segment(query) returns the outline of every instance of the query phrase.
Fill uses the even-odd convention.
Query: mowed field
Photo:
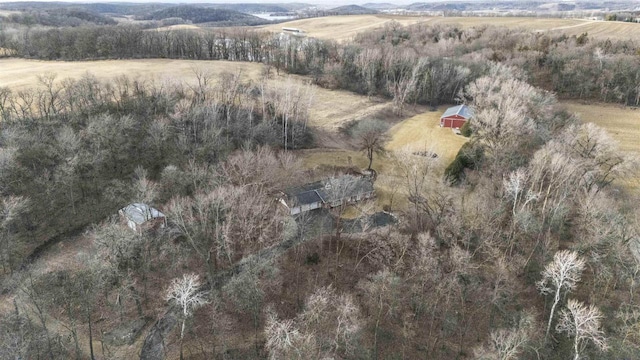
[[[447,165],[453,161],[459,150],[468,139],[462,136],[456,134],[449,128],[442,128],[439,126],[440,122],[440,117],[448,106],[439,106],[436,111],[428,111],[409,118],[397,124],[390,129],[391,139],[386,147],[390,151],[408,150],[412,152],[421,151],[428,151],[437,154],[442,163]]]
[[[520,28],[533,31],[550,32],[554,34],[578,35],[587,32],[591,38],[607,39],[640,39],[640,24],[619,22],[595,21],[579,19],[546,18],[524,17],[428,17],[384,15],[354,15],[350,16],[333,16],[296,20],[283,23],[265,26],[263,29],[280,33],[282,27],[294,27],[305,31],[308,36],[325,39],[344,40],[354,37],[358,33],[383,27],[385,23],[394,20],[405,26],[418,23],[439,24],[456,24],[465,28],[489,25],[502,26],[509,28]]]

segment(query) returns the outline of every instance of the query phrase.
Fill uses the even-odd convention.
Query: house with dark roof
[[[373,186],[373,180],[367,176],[343,175],[288,189],[282,193],[279,199],[280,203],[288,209],[291,215],[299,214],[321,208],[334,208],[343,205],[357,202],[372,198],[376,195]]]
[[[473,115],[473,111],[468,106],[464,105],[460,105],[448,108],[442,115],[440,119],[440,127],[461,128],[467,120],[468,121]]]
[[[132,203],[119,210],[119,214],[122,220],[134,231],[141,233],[143,229],[146,229],[166,226],[166,216],[158,210],[143,203]]]

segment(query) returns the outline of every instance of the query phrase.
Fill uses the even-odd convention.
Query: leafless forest
[[[640,176],[639,153],[623,153],[607,131],[577,118],[558,103],[558,99],[608,102],[626,106],[640,106],[640,43],[636,40],[614,40],[498,27],[387,23],[384,27],[341,42],[271,33],[246,27],[156,31],[129,24],[96,23],[57,27],[0,21],[0,47],[6,56],[46,60],[81,60],[159,58],[256,62],[264,65],[259,79],[245,79],[239,71],[215,76],[195,66],[192,80],[166,83],[123,76],[105,82],[89,74],[75,80],[42,73],[33,89],[0,87],[0,359],[640,359],[640,308],[635,290],[640,279],[640,210],[638,190],[627,186]],[[308,123],[317,87],[342,90],[392,101],[392,113],[348,123],[335,136],[345,148],[364,153],[369,167],[308,168],[300,156],[325,146],[326,134]],[[436,154],[387,151],[388,129],[411,111],[463,103],[473,108],[474,116],[460,131],[468,140],[452,163],[443,163]],[[284,191],[326,179],[324,208],[293,215],[279,200]],[[162,212],[162,226],[132,229],[117,211],[131,204],[146,204]],[[379,201],[346,202],[361,174],[377,179]],[[393,163],[394,173],[381,173],[376,166],[381,159]],[[294,75],[305,81],[280,81]],[[380,213],[393,221],[379,221]]]

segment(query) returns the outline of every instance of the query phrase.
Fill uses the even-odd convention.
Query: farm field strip
[[[591,122],[606,129],[615,140],[619,143],[621,150],[629,152],[636,152],[640,154],[640,109],[637,109],[614,104],[607,104],[599,103],[586,105],[576,101],[564,101],[560,103],[565,105],[570,112],[575,113],[583,122]]]
[[[371,30],[382,27],[388,22],[395,21],[403,25],[409,25],[426,22],[431,20],[431,18],[419,16],[397,16],[375,15],[351,15],[347,16],[332,16],[295,20],[283,23],[264,26],[262,29],[274,32],[280,32],[283,27],[290,27],[302,29],[309,36],[324,39],[337,40],[339,41],[348,39],[353,37],[360,32]]]
[[[619,146],[622,151],[635,154],[640,158],[640,108],[634,108],[613,104],[596,103],[587,105],[577,101],[562,101],[561,103],[566,106],[569,111],[576,114],[583,122],[591,122],[607,130],[614,140],[618,142]],[[638,177],[627,182],[625,185],[639,193],[640,191],[640,179]]]
[[[0,86],[9,87],[14,90],[19,90],[38,86],[37,76],[50,73],[57,74],[57,80],[68,78],[78,78],[89,73],[101,80],[106,80],[124,75],[135,78],[139,77],[146,80],[165,81],[169,82],[189,80],[194,78],[194,69],[202,69],[216,76],[224,72],[235,72],[240,70],[246,79],[254,79],[259,77],[262,69],[262,64],[238,62],[153,59],[135,60],[115,60],[83,61],[73,62],[12,59],[0,59]]]
[[[263,29],[279,33],[283,27],[294,27],[305,31],[308,36],[324,39],[345,40],[354,37],[357,33],[382,27],[386,23],[393,20],[403,25],[410,25],[418,23],[441,24],[456,24],[465,28],[490,25],[544,32],[550,31],[563,33],[569,36],[578,35],[587,32],[591,38],[632,39],[640,38],[640,24],[632,23],[575,19],[522,17],[431,17],[388,15],[352,15],[350,16],[334,16],[295,20],[279,24],[275,24],[262,27]]]

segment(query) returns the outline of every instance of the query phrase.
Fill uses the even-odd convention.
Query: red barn
[[[440,119],[440,127],[461,128],[467,120],[469,120],[472,116],[472,112],[470,108],[465,105],[460,105],[448,108],[443,114]]]

